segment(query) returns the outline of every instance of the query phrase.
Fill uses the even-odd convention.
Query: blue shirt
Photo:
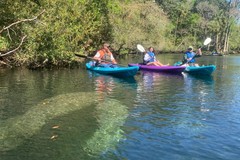
[[[144,61],[145,63],[154,62],[156,61],[154,52],[152,52],[148,51],[145,55],[144,57]]]
[[[185,51],[184,58],[186,60],[190,58],[193,58],[187,63],[195,63],[195,59],[193,57],[197,54],[194,52],[187,51],[186,53]]]

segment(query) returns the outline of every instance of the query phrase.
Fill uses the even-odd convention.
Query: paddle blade
[[[143,46],[139,44],[137,44],[137,49],[141,52],[145,52],[145,50]]]
[[[208,45],[211,41],[211,38],[207,38],[204,42],[204,45]]]
[[[79,54],[77,54],[75,52],[75,56],[83,58],[90,58],[90,59],[92,58],[85,55]]]

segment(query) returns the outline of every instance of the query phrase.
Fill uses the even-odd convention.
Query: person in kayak
[[[193,47],[191,46],[189,46],[186,52],[185,52],[183,57],[182,64],[189,66],[199,66],[196,62],[195,58],[198,57],[200,57],[202,55],[201,48],[198,49],[196,53],[194,52],[193,51]]]
[[[148,52],[145,53],[143,61],[143,64],[147,65],[162,66],[167,66],[170,64],[165,65],[161,63],[157,60],[154,52],[154,48],[153,47],[149,47]]]
[[[113,56],[112,52],[109,49],[110,45],[108,43],[104,43],[102,48],[99,50],[97,52],[93,58],[93,60],[96,60],[97,61],[97,65],[100,66],[107,67],[111,67],[112,65],[116,65],[117,63],[114,57]]]

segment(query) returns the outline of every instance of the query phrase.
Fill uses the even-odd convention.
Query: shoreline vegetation
[[[239,26],[240,13],[239,8],[240,2],[236,0],[201,1],[199,0],[186,1],[174,0],[150,0],[127,0],[123,1],[117,0],[88,1],[82,0],[26,0],[28,3],[18,0],[14,2],[10,1],[1,1],[0,5],[3,9],[0,12],[0,67],[26,67],[30,69],[61,67],[65,67],[69,68],[82,66],[85,60],[74,56],[75,53],[91,56],[105,42],[110,42],[113,53],[117,56],[129,54],[133,54],[137,52],[136,45],[140,44],[147,48],[151,46],[157,50],[157,54],[162,54],[183,53],[187,46],[191,45],[197,47],[202,45],[202,41],[208,36],[213,40],[210,45],[203,48],[203,52],[207,55],[214,53],[221,53],[217,55],[235,54],[240,53],[240,24]]]

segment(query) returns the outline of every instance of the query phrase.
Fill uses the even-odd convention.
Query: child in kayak
[[[149,47],[149,51],[145,53],[143,61],[144,64],[147,65],[162,66],[167,66],[170,64],[165,65],[159,62],[156,58],[153,47]]]

